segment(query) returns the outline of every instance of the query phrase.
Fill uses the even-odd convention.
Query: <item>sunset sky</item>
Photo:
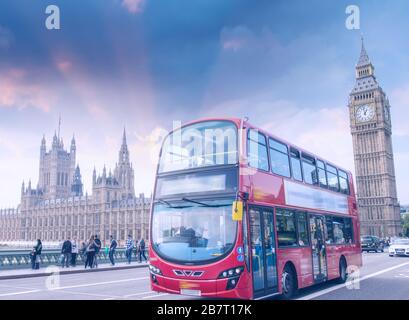
[[[77,144],[77,156],[86,190],[91,193],[92,172],[94,164],[99,172],[103,166],[113,167],[117,159],[124,125],[127,131],[131,157],[135,170],[135,192],[151,195],[160,137],[171,128],[174,120],[186,121],[209,116],[248,116],[251,122],[344,167],[353,170],[352,140],[350,135],[347,101],[355,80],[354,68],[360,53],[360,32],[364,34],[366,48],[375,68],[377,79],[389,97],[392,108],[393,138],[399,201],[403,204],[409,204],[409,74],[409,23],[407,16],[409,0],[352,1],[361,8],[361,30],[347,30],[345,25],[347,1],[188,0],[112,0],[62,1],[2,0],[0,6],[0,178],[0,208],[14,207],[19,203],[21,183],[31,178],[33,186],[37,184],[41,137],[45,134],[48,149],[61,114],[61,134],[67,147],[74,133]],[[48,30],[45,26],[45,7],[50,4],[59,5],[61,16],[61,30]]]

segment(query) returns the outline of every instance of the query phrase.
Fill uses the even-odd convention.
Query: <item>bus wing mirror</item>
[[[243,201],[234,201],[232,207],[232,220],[235,221],[242,221],[243,217]]]

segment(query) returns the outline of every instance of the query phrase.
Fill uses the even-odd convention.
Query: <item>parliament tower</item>
[[[361,234],[369,234],[382,237],[399,235],[402,229],[401,225],[400,208],[397,196],[394,162],[392,143],[391,108],[388,98],[378,83],[374,73],[375,69],[367,54],[362,38],[362,46],[360,56],[356,68],[356,82],[349,97],[350,126],[352,135],[357,189],[358,206],[361,224]]]

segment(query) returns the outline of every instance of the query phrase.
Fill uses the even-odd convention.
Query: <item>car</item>
[[[402,239],[397,239],[393,241],[393,242],[389,248],[389,256],[393,257],[394,256],[409,256],[409,239],[405,238],[400,238]]]
[[[366,251],[368,252],[372,251],[377,252],[384,252],[384,245],[380,238],[379,238],[375,236],[367,235],[365,235],[361,237],[361,247],[362,251]]]

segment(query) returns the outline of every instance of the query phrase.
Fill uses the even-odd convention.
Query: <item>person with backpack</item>
[[[94,236],[92,235],[89,240],[86,246],[86,252],[85,269],[87,268],[88,265],[92,270],[93,266],[95,253],[95,245]]]
[[[61,253],[61,254],[63,257],[62,261],[61,262],[62,267],[64,268],[64,265],[68,268],[70,264],[71,260],[72,246],[72,244],[69,237],[64,242],[62,246]]]
[[[126,242],[126,255],[128,262],[128,264],[130,264],[132,259],[132,254],[134,246],[134,243],[131,235],[128,235],[128,238]]]
[[[139,241],[138,251],[139,249],[139,263],[143,262],[142,261],[142,256],[147,262],[147,259],[145,253],[145,242],[143,238]]]
[[[98,259],[99,255],[102,245],[101,241],[98,236],[97,233],[94,237],[95,247],[95,253],[93,261],[93,266],[97,268],[98,266]]]
[[[114,256],[115,251],[117,246],[117,241],[114,239],[112,235],[110,237],[109,257],[109,259],[113,267],[115,265]]]

